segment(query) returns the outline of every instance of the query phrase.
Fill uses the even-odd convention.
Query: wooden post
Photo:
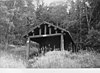
[[[57,35],[57,30],[55,30],[56,32]]]
[[[33,37],[34,35],[34,29],[33,31]]]
[[[51,28],[49,26],[49,34],[51,34]]]
[[[55,28],[55,32],[57,35],[57,28]]]
[[[41,35],[41,28],[39,28],[39,35]]]
[[[62,33],[61,36],[61,51],[64,51],[64,38]]]
[[[44,31],[45,36],[46,34],[46,30],[47,32],[46,26],[45,24]]]
[[[55,44],[54,47],[54,52],[56,49],[55,48]]]
[[[26,59],[28,60],[29,59],[29,55],[30,47],[30,38],[28,37],[27,43],[26,54]]]

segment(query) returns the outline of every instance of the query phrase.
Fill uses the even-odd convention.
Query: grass
[[[66,51],[52,51],[48,52],[44,55],[38,57],[34,57],[34,58],[29,60],[29,62],[25,62],[27,61],[23,58],[23,54],[18,52],[17,53],[13,52],[5,51],[0,50],[0,68],[100,68],[100,54],[92,51],[84,51],[80,50],[78,53],[74,53]]]
[[[25,61],[21,56],[9,53],[5,51],[1,51],[0,54],[0,68],[26,68],[27,67],[27,63]]]
[[[54,52],[49,52],[45,54],[46,55],[39,58],[38,59],[35,63],[33,63],[32,67],[35,68],[89,68],[100,67],[100,62],[99,64],[100,61],[99,56],[100,55],[93,52],[83,51],[77,53],[73,53],[66,51],[52,51]]]

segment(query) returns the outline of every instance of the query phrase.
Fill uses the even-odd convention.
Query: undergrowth
[[[73,53],[66,51],[51,51],[53,52],[49,52],[45,54],[46,55],[39,58],[38,59],[35,63],[32,64],[33,68],[90,68],[99,67],[100,65],[99,60],[100,62],[99,56],[100,55],[93,52],[83,51],[81,51],[77,53]]]
[[[48,52],[44,55],[37,57],[33,57],[33,59],[32,59],[27,62],[23,57],[24,56],[19,55],[19,53],[17,54],[11,52],[5,51],[0,50],[0,68],[100,68],[100,62],[99,64],[100,60],[100,54],[93,51],[86,51],[80,50],[80,51],[76,53],[72,53],[71,51],[67,52],[69,51],[52,51]]]
[[[0,51],[0,68],[26,68],[27,66],[27,62],[26,64],[25,58],[24,60],[21,56],[14,54],[4,51]]]

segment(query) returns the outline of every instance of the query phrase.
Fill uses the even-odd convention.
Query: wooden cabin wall
[[[72,50],[72,52],[76,52],[77,51],[76,46],[72,39],[68,33],[67,32],[65,36],[64,34],[64,38],[65,42],[64,40],[65,46],[64,44],[65,50],[71,51],[69,50]]]
[[[71,43],[71,38],[70,38],[68,33],[67,32],[65,36],[64,34],[64,46],[65,50],[66,50],[70,51],[71,49],[69,47]]]

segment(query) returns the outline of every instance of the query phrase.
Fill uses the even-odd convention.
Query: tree
[[[24,34],[27,30],[25,28],[28,23],[27,24],[28,19],[27,18],[31,19],[31,23],[29,24],[32,24],[35,20],[35,16],[36,18],[34,11],[34,5],[32,4],[32,0],[6,0],[4,1],[0,1],[0,17],[1,27],[3,27],[1,31],[2,33],[3,31],[3,36],[1,37],[5,36],[6,48],[7,50],[8,40],[10,43],[9,39],[9,35],[11,38],[11,34],[13,37],[14,35],[16,40],[16,37],[18,34],[20,36],[25,35]],[[16,34],[15,35],[16,31],[18,32],[17,35]],[[16,27],[17,28],[12,28],[12,27]],[[19,29],[21,30],[18,30]],[[20,35],[19,34],[22,34]]]
[[[75,2],[73,2],[69,13],[69,18],[70,16],[71,22],[70,20],[68,25],[67,23],[67,27],[74,37],[75,40],[76,38],[76,41],[79,40],[78,42],[80,42],[79,38],[80,36],[81,41],[85,47],[85,45],[88,45],[90,44],[86,42],[91,42],[89,43],[95,42],[92,44],[95,44],[95,46],[98,45],[99,43],[98,41],[93,38],[94,37],[88,37],[91,35],[95,37],[97,37],[97,39],[99,39],[98,36],[99,36],[99,32],[97,28],[98,27],[99,29],[98,25],[99,27],[99,19],[100,21],[99,17],[100,19],[99,14],[100,16],[99,11],[100,13],[99,9],[100,3],[98,0],[78,0]],[[94,35],[94,32],[98,34],[96,35]],[[74,20],[73,18],[74,16]],[[98,44],[96,43],[98,42]]]
[[[10,21],[11,17],[13,16],[12,13],[10,13],[5,5],[1,5],[0,10],[0,15],[1,19],[0,17],[1,24],[1,28],[2,26],[4,30],[3,33],[5,30],[5,45],[6,43],[5,49],[7,49],[8,43],[8,35],[12,27],[14,27],[13,22]]]

